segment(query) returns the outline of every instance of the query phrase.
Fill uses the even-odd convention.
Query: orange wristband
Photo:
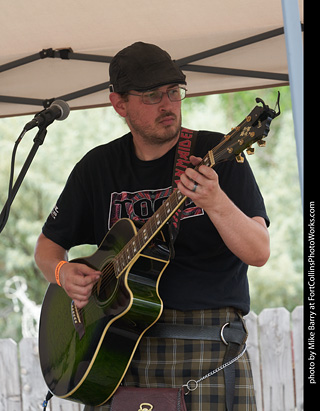
[[[66,263],[68,262],[66,261],[62,260],[64,261],[60,261],[57,265],[55,269],[55,278],[57,283],[61,288],[60,277],[60,270],[62,266]]]

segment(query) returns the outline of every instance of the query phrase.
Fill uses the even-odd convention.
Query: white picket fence
[[[303,306],[298,306],[291,314],[284,308],[266,309],[261,312],[259,316],[252,312],[245,318],[249,332],[248,349],[252,364],[258,411],[303,411]],[[26,411],[41,410],[47,389],[42,377],[38,356],[38,346],[36,338],[23,338],[19,344],[10,339],[0,339],[0,411]],[[81,411],[83,406],[73,402],[52,397],[47,407],[47,411]]]

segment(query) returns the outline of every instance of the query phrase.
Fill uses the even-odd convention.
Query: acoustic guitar
[[[82,263],[102,272],[102,276],[94,287],[88,304],[79,310],[63,289],[55,284],[50,284],[45,295],[41,312],[39,332],[39,351],[41,367],[44,379],[51,393],[58,397],[96,406],[104,404],[114,393],[124,377],[139,342],[143,335],[160,317],[163,306],[158,291],[158,286],[161,276],[170,261],[170,253],[161,231],[164,225],[187,199],[177,188],[163,203],[150,219],[139,230],[130,219],[122,219],[115,223],[103,240],[97,251],[91,256],[76,259],[71,262]],[[272,119],[280,114],[271,109],[260,99],[255,99],[258,104],[245,119],[225,136],[219,144],[207,153],[198,167],[202,164],[213,167],[220,162],[236,158],[240,162],[244,161],[241,153],[245,150],[252,152],[251,144],[258,142],[259,146],[265,146],[263,138],[268,135]]]

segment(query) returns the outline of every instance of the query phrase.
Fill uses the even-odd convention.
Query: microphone
[[[50,107],[41,111],[34,116],[33,120],[29,121],[24,127],[24,131],[28,131],[37,126],[47,127],[49,125],[55,120],[61,121],[67,118],[70,112],[69,105],[65,101],[61,100],[54,100]]]

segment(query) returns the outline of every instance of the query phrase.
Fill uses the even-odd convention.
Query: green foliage
[[[17,341],[21,339],[20,312],[14,311],[12,299],[8,298],[3,291],[7,280],[16,275],[24,277],[28,285],[28,297],[40,305],[48,283],[35,265],[33,258],[34,247],[42,226],[64,185],[65,181],[74,165],[86,152],[97,145],[105,143],[124,134],[128,130],[122,119],[110,108],[72,111],[69,118],[63,122],[56,122],[49,128],[44,144],[40,148],[13,203],[8,222],[0,237],[0,338],[11,337]],[[258,314],[264,307],[284,306],[290,310],[302,302],[302,215],[292,119],[289,88],[281,88],[281,116],[273,121],[266,148],[256,148],[256,155],[249,159],[264,197],[271,222],[270,230],[272,254],[268,263],[262,268],[250,268],[249,273],[252,301],[252,309]],[[183,123],[186,127],[219,131],[226,133],[246,116],[256,104],[254,99],[261,96],[272,108],[276,100],[277,89],[262,90],[186,99],[183,103]],[[30,116],[0,119],[0,206],[2,210],[7,194],[11,153],[14,143]],[[26,134],[19,146],[16,160],[15,175],[16,177],[32,146],[33,131]],[[85,246],[72,250],[71,257],[91,254],[93,248]]]

